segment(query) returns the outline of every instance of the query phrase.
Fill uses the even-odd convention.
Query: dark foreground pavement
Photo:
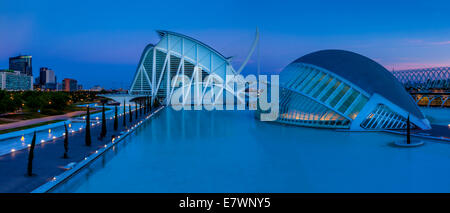
[[[101,124],[91,128],[92,145],[89,147],[85,145],[85,129],[74,133],[69,133],[69,159],[62,158],[64,152],[63,137],[58,138],[50,142],[41,143],[36,145],[34,153],[33,170],[34,176],[30,177],[26,175],[28,156],[28,149],[20,150],[6,155],[0,156],[0,193],[24,193],[32,191],[41,185],[47,182],[64,171],[63,167],[72,162],[78,162],[82,160],[111,141],[112,135],[117,135],[122,131],[126,129],[122,123],[123,116],[119,116],[119,127],[117,131],[113,131],[113,126],[114,120],[107,119],[107,134],[102,141],[99,137],[101,129]],[[133,121],[131,125],[129,121],[128,112],[126,118],[127,127],[133,125],[145,118],[145,114],[141,115],[136,121],[134,111],[133,114]]]

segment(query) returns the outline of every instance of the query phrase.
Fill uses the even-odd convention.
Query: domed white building
[[[406,128],[406,119],[409,115],[412,126],[422,129],[430,129],[431,126],[414,101],[401,84],[391,73],[378,63],[362,55],[347,51],[339,50],[323,50],[308,54],[299,58],[284,68],[280,75],[280,110],[278,122],[303,126],[331,128],[343,128],[357,131],[364,130],[400,129]]]

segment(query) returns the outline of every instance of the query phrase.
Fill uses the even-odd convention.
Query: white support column
[[[185,74],[184,57],[185,53],[184,52],[184,38],[182,38],[182,54],[181,63],[180,61],[182,68],[181,66],[182,75],[184,78]],[[183,82],[182,88],[183,100],[182,104],[184,105],[185,103],[185,86]]]
[[[148,83],[151,89],[152,85],[151,81],[144,66],[142,66],[143,72]]]
[[[167,43],[167,58],[168,56],[167,64],[166,87],[166,99],[165,101],[167,105],[168,105],[170,98],[170,80],[171,76],[170,75],[171,69],[170,58],[171,54],[170,41],[170,36],[168,36]]]
[[[196,76],[197,76],[196,78],[199,82],[195,82],[193,83],[197,83],[201,82],[202,80],[203,79],[198,79],[199,76],[201,76],[201,67],[200,69],[199,62],[199,57],[198,48],[198,44],[196,44],[196,64],[194,67],[196,73],[197,74],[192,76],[193,80],[195,75]],[[194,109],[199,110],[200,110],[202,106],[201,105],[201,99],[202,98],[198,97],[200,93],[201,88],[199,87],[202,85],[200,85],[194,86],[195,90],[195,99],[196,97],[195,102],[197,103],[194,103]],[[200,73],[198,73],[199,71]]]
[[[157,90],[156,89],[155,93],[156,95],[158,91],[163,78],[164,73],[166,70],[166,69],[168,58],[168,56],[170,55],[166,54],[166,57],[163,63],[163,68],[162,66],[161,72],[158,78]]]
[[[155,92],[156,71],[156,47],[154,47],[153,50],[153,55],[152,72],[152,90],[151,105],[153,105],[156,93]]]

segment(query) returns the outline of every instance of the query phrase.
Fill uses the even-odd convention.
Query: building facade
[[[46,67],[42,67],[40,68],[39,83],[39,87],[43,90],[47,90],[52,91],[56,90],[56,84],[57,80],[54,71]]]
[[[9,59],[9,70],[20,71],[20,73],[25,75],[32,76],[32,56],[28,55],[19,55],[21,56],[11,57]]]
[[[1,70],[0,73],[0,88],[4,90],[12,91],[16,91],[33,90],[33,77],[25,74],[23,74],[19,71],[9,70]]]
[[[77,81],[74,79],[65,78],[63,81],[62,88],[63,86],[63,91],[71,92],[73,91],[77,91],[78,87],[77,85]]]
[[[160,37],[160,41],[155,45],[150,44],[146,46],[142,54],[134,77],[129,92],[130,95],[147,95],[160,100],[163,102],[169,100],[175,89],[171,85],[171,81],[174,76],[181,75],[187,76],[192,84],[194,76],[201,74],[204,77],[211,74],[215,74],[223,79],[228,75],[233,75],[236,73],[230,63],[230,59],[224,56],[214,49],[203,43],[190,37],[177,33],[166,31],[156,31]],[[182,86],[188,88],[190,86]]]
[[[303,126],[330,128],[340,128],[358,131],[367,130],[402,129],[406,128],[406,120],[409,115],[413,127],[430,130],[431,126],[412,98],[406,91],[403,86],[391,73],[378,63],[364,56],[352,52],[340,50],[324,50],[311,53],[299,58],[287,66],[280,74],[280,110],[278,122]]]
[[[40,74],[39,79],[40,79],[39,83],[42,85],[46,85],[48,83],[56,83],[56,77],[54,71],[46,67],[41,67],[40,70]]]

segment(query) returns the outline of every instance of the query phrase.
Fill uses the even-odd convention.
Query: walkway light
[[[22,136],[21,139],[21,141],[24,141],[24,136]]]
[[[15,152],[16,150],[15,149],[11,149],[11,152]]]
[[[41,143],[44,143],[46,141],[43,139],[42,138]]]

